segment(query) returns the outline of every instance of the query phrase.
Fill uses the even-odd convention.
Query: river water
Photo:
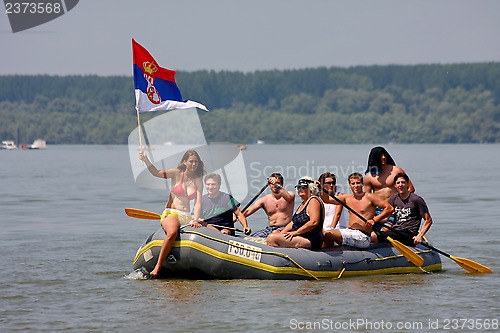
[[[321,331],[385,331],[410,332],[439,331],[475,332],[484,330],[497,331],[500,317],[499,277],[500,235],[498,224],[500,213],[499,177],[500,145],[386,145],[388,151],[410,176],[418,192],[428,204],[435,223],[428,234],[434,246],[457,257],[468,258],[492,268],[495,273],[486,275],[469,274],[450,259],[442,256],[443,272],[430,274],[358,277],[324,281],[275,281],[241,280],[224,281],[138,280],[128,278],[137,247],[159,226],[157,222],[130,218],[123,213],[126,206],[161,212],[166,198],[165,191],[142,189],[134,183],[127,146],[52,146],[40,151],[0,151],[0,248],[1,252],[0,297],[0,331],[5,332],[129,332],[136,331],[189,332],[242,332],[263,330],[271,332]],[[346,176],[353,171],[364,171],[368,154],[373,145],[250,145],[243,153],[249,187],[243,205],[262,187],[266,174],[277,170],[284,174],[286,187],[291,189],[298,178],[305,175],[316,176],[327,169],[336,173],[341,187],[347,193]],[[266,225],[265,216],[260,212],[248,219],[254,231]]]

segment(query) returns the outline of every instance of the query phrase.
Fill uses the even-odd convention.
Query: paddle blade
[[[135,218],[153,220],[159,220],[162,216],[158,214],[153,212],[132,208],[125,208],[125,211],[128,216]]]
[[[424,259],[421,256],[414,252],[408,247],[402,243],[389,237],[387,237],[387,238],[392,245],[394,247],[404,256],[417,267],[422,267],[424,263]]]
[[[453,260],[460,266],[464,269],[471,273],[492,273],[492,270],[488,267],[478,263],[466,258],[461,258],[450,255],[450,258]]]

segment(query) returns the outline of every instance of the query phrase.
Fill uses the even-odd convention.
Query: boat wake
[[[137,280],[147,280],[151,279],[151,276],[147,270],[143,267],[142,267],[133,271],[126,275],[125,276],[126,279]]]

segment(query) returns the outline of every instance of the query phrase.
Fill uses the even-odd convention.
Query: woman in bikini
[[[303,200],[292,217],[292,221],[288,223],[282,231],[276,230],[266,238],[267,245],[274,246],[301,248],[306,248],[314,250],[320,250],[324,239],[323,234],[324,207],[321,199],[317,196],[318,190],[312,178],[308,177],[302,177],[295,186],[298,194]]]
[[[183,156],[177,168],[162,170],[158,170],[149,160],[143,151],[140,152],[140,159],[145,162],[148,169],[153,176],[166,179],[171,179],[171,184],[175,184],[171,189],[169,198],[164,211],[161,217],[161,224],[166,234],[156,266],[150,274],[153,278],[157,277],[163,262],[171,250],[174,242],[177,237],[180,225],[188,224],[192,220],[197,221],[200,215],[203,186],[202,178],[205,173],[204,164],[197,152],[193,150],[187,150]],[[190,202],[195,200],[193,212],[193,216],[190,215]]]

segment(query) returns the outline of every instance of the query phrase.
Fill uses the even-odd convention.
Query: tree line
[[[478,63],[472,64],[397,66],[362,66],[347,68],[325,67],[308,69],[259,71],[249,73],[222,71],[179,72],[176,79],[185,99],[191,99],[205,104],[212,112],[206,113],[200,112],[200,118],[207,141],[246,143],[263,140],[269,143],[494,143],[500,142],[500,63]],[[94,76],[0,76],[0,140],[13,139],[20,128],[21,143],[28,143],[37,138],[44,138],[50,144],[125,144],[129,133],[136,127],[133,78],[125,76],[104,77]]]

